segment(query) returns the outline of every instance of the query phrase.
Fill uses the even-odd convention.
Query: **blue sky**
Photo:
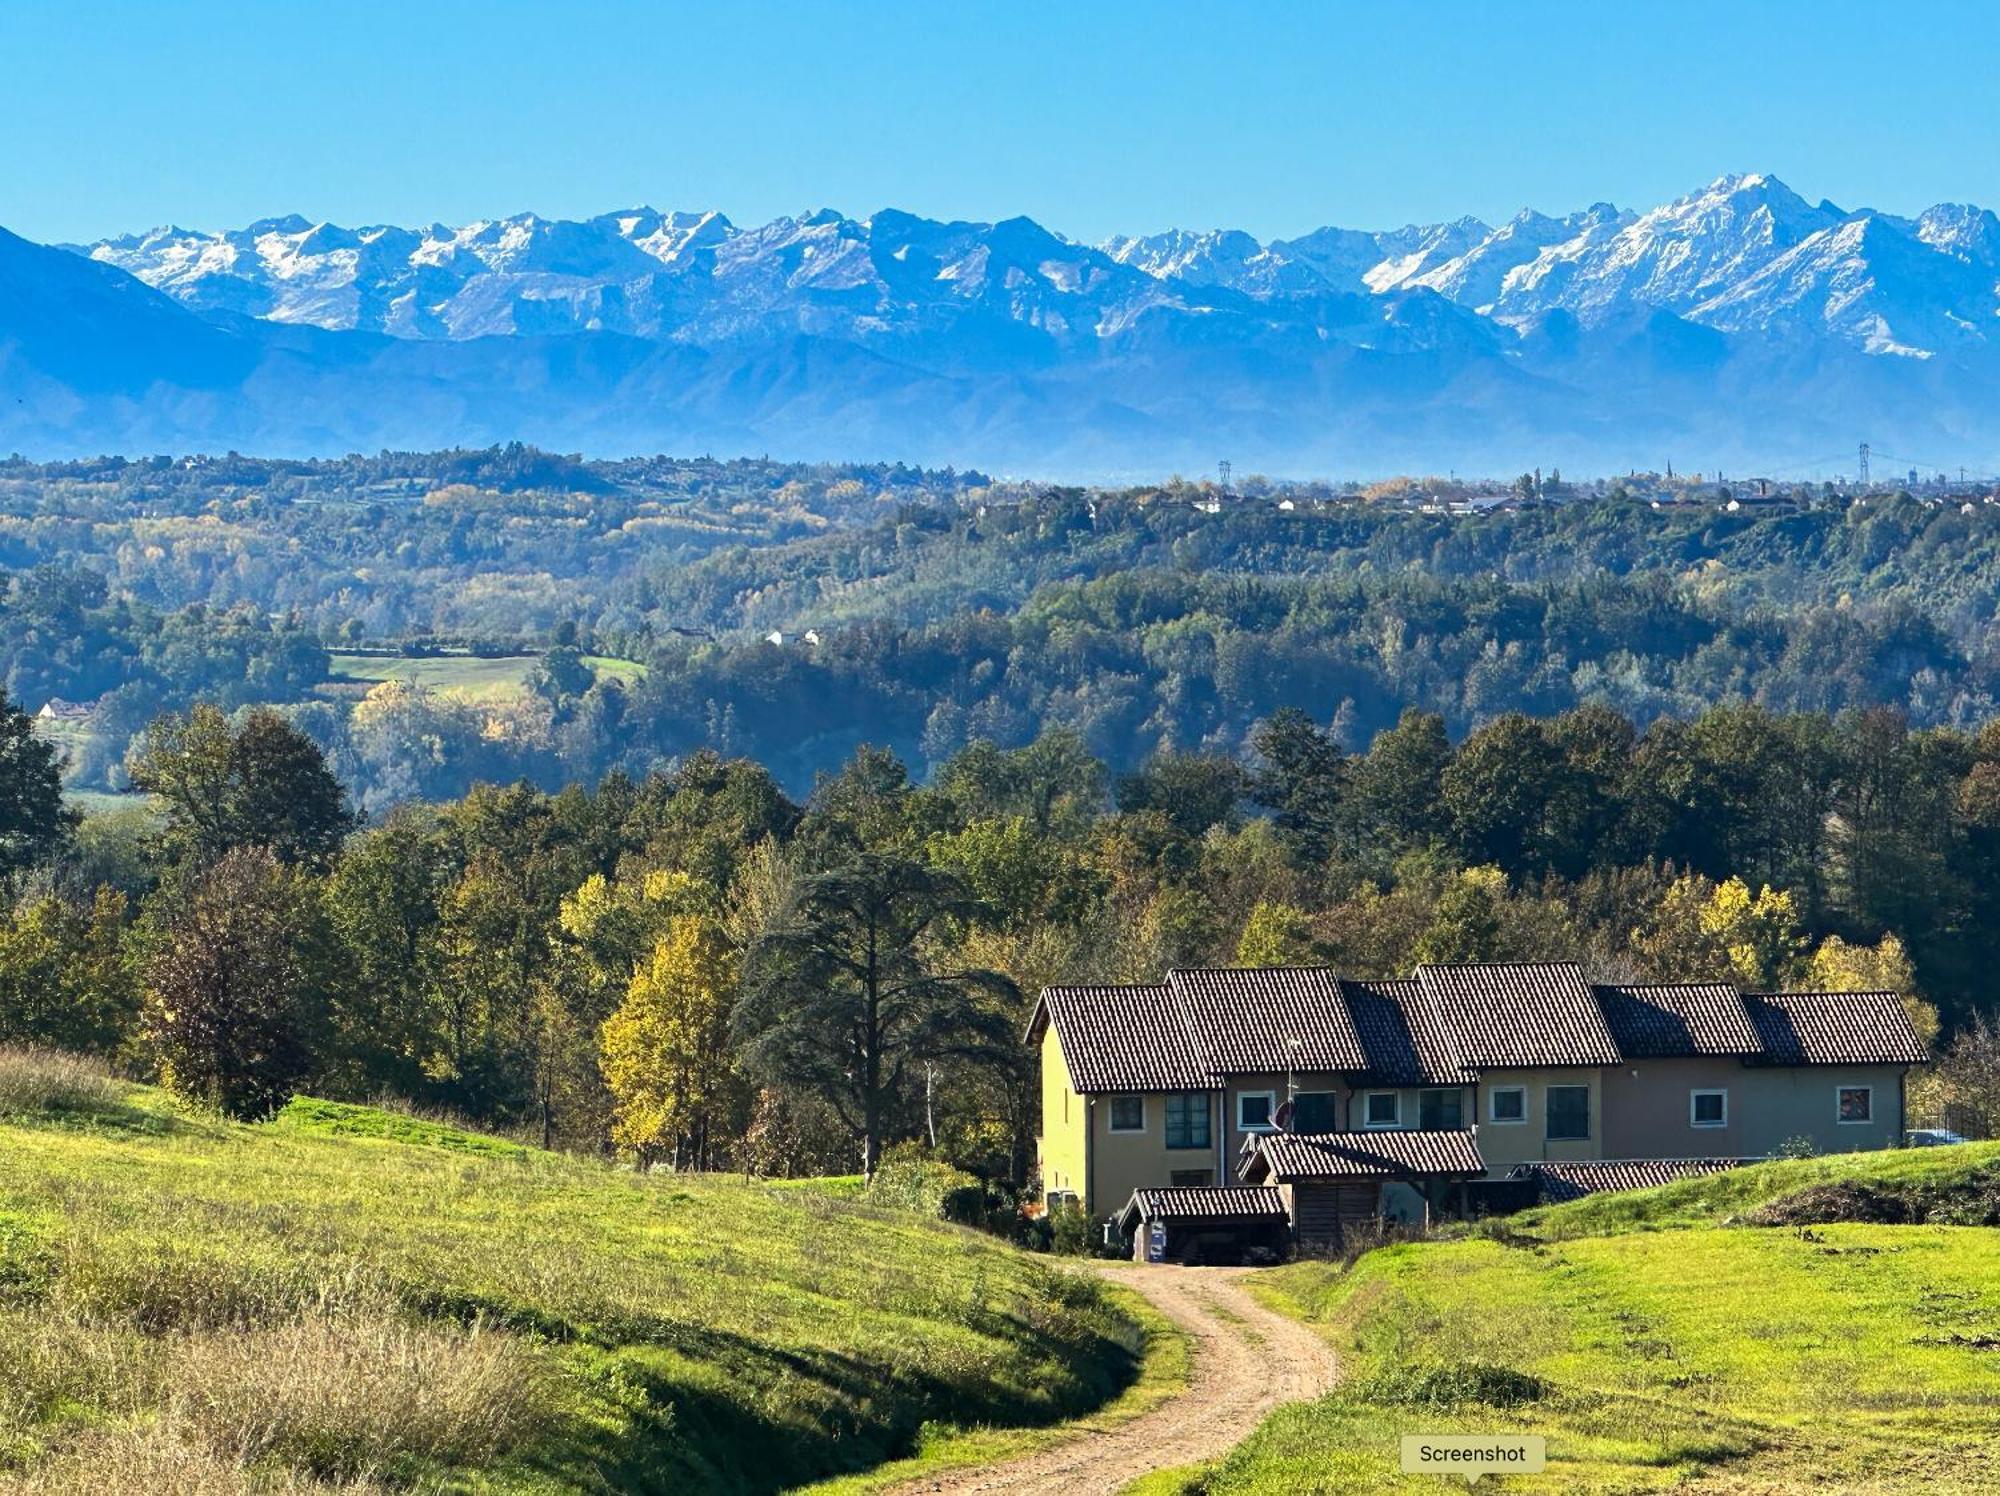
[[[1496,220],[1525,205],[1560,213],[1602,199],[1646,207],[1731,170],[1771,170],[1806,196],[1909,212],[1946,198],[2000,205],[2000,97],[1978,70],[2000,50],[2000,6],[1748,3],[1425,5],[1035,4],[449,3],[7,0],[0,21],[0,224],[37,239],[84,239],[166,222],[213,229],[290,211],[346,223],[460,221],[528,209],[568,217],[630,205],[720,209],[744,224],[821,205],[860,215],[891,205],[943,218],[1028,215],[1077,238],[1178,227],[1240,226],[1267,238],[1330,223],[1369,228],[1471,213]]]

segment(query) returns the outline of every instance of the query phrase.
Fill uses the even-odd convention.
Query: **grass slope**
[[[817,1192],[714,1179],[647,1178],[369,1109],[302,1100],[271,1123],[249,1127],[181,1113],[163,1095],[0,1055],[0,1490],[287,1490],[313,1485],[495,1491],[769,1491],[912,1454],[942,1426],[1042,1424],[1101,1405],[1135,1375],[1139,1330],[1090,1281],[976,1235]]]
[[[480,657],[462,653],[414,657],[334,653],[329,657],[334,681],[377,683],[390,680],[411,681],[467,703],[488,706],[504,704],[525,694],[527,680],[539,656]],[[647,667],[637,662],[593,654],[583,659],[597,675],[629,683],[644,676]]]
[[[1223,1463],[1177,1482],[1184,1491],[1249,1494],[1447,1488],[1447,1481],[1398,1474],[1396,1441],[1402,1433],[1542,1433],[1548,1440],[1548,1474],[1488,1480],[1489,1488],[1635,1492],[1679,1488],[1724,1491],[2000,1489],[2000,1233],[1976,1226],[1827,1224],[1803,1228],[1720,1225],[1752,1208],[1843,1177],[1915,1189],[1962,1184],[2000,1161],[2000,1145],[1783,1162],[1643,1193],[1588,1200],[1514,1219],[1508,1231],[1382,1248],[1345,1270],[1327,1263],[1299,1263],[1268,1276],[1261,1287],[1275,1305],[1321,1324],[1344,1352],[1344,1382],[1325,1400],[1280,1411]]]

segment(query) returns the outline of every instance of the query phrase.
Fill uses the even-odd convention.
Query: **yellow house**
[[[1263,1139],[1348,1134],[1333,1156],[1341,1177],[1380,1180],[1367,1195],[1381,1214],[1423,1214],[1438,1198],[1431,1182],[1623,1161],[1686,1161],[1690,1168],[1771,1155],[1800,1140],[1822,1153],[1893,1146],[1903,1139],[1905,1071],[1927,1058],[1895,993],[1742,993],[1729,983],[1590,984],[1574,962],[1421,966],[1409,979],[1351,980],[1322,968],[1175,970],[1158,986],[1051,986],[1040,996],[1027,1036],[1040,1049],[1043,1105],[1037,1156],[1047,1205],[1078,1204],[1099,1221],[1127,1209],[1187,1219],[1160,1190],[1237,1187]],[[1260,1177],[1287,1186],[1267,1160]],[[1372,1151],[1359,1135],[1386,1135]]]

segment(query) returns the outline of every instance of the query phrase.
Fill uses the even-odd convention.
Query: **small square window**
[[[1548,1086],[1546,1093],[1546,1138],[1552,1141],[1581,1141],[1590,1138],[1590,1092],[1588,1086],[1574,1085]]]
[[[1727,1091],[1719,1089],[1692,1090],[1690,1101],[1690,1125],[1697,1128],[1719,1128],[1727,1125]]]
[[[1237,1125],[1240,1130],[1259,1130],[1271,1128],[1276,1094],[1269,1092],[1239,1094],[1237,1098]]]
[[[1316,1134],[1340,1131],[1338,1095],[1332,1092],[1301,1093],[1295,1098],[1291,1124],[1292,1132],[1303,1134]]]
[[[1109,1130],[1114,1133],[1136,1133],[1145,1131],[1144,1097],[1136,1094],[1113,1095],[1110,1101]]]
[[[1400,1125],[1400,1098],[1397,1092],[1371,1092],[1366,1095],[1364,1103],[1364,1125],[1373,1128],[1377,1127],[1394,1128]]]
[[[1862,1086],[1842,1086],[1837,1089],[1837,1119],[1840,1124],[1865,1124],[1872,1121],[1872,1087]]]
[[[1463,1094],[1460,1089],[1427,1089],[1419,1094],[1419,1127],[1424,1130],[1457,1130],[1463,1126]]]
[[[1526,1087],[1515,1086],[1496,1088],[1490,1092],[1489,1111],[1490,1120],[1497,1124],[1512,1124],[1525,1123],[1527,1116]]]

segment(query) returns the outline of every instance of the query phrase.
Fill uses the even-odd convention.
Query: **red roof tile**
[[[1414,979],[1359,981],[1341,979],[1340,984],[1366,1059],[1365,1068],[1354,1077],[1357,1084],[1400,1086],[1458,1084],[1465,1080],[1450,1038]]]
[[[1155,1219],[1186,1220],[1283,1221],[1289,1218],[1279,1191],[1273,1186],[1147,1188],[1136,1190],[1127,1205],[1118,1214],[1121,1219],[1151,1220]]]
[[[1685,1178],[1703,1176],[1735,1169],[1755,1160],[1723,1159],[1618,1160],[1587,1162],[1542,1162],[1519,1165],[1509,1177],[1538,1179],[1541,1201],[1554,1204],[1594,1193],[1652,1188]]]
[[[1626,1059],[1755,1055],[1763,1046],[1737,988],[1725,982],[1636,985],[1596,985],[1592,989],[1619,1052]]]
[[[1608,1065],[1621,1059],[1602,1013],[1575,962],[1419,966],[1415,977],[1442,1023],[1453,1036],[1462,1064],[1475,1069]]]
[[[1900,995],[1889,992],[1847,993],[1787,992],[1744,995],[1745,1005],[1762,1041],[1762,1054],[1751,1063],[1771,1065],[1896,1064],[1926,1063],[1929,1056],[1914,1030]]]
[[[1170,971],[1167,984],[1182,1004],[1189,1027],[1210,1069],[1218,1074],[1283,1073],[1289,1069],[1343,1073],[1364,1069],[1368,1062],[1336,976],[1327,968],[1220,968]]]
[[[1245,1179],[1277,1182],[1347,1178],[1432,1177],[1477,1176],[1486,1170],[1471,1130],[1437,1130],[1323,1133],[1307,1135],[1271,1134],[1261,1136],[1244,1170]]]

